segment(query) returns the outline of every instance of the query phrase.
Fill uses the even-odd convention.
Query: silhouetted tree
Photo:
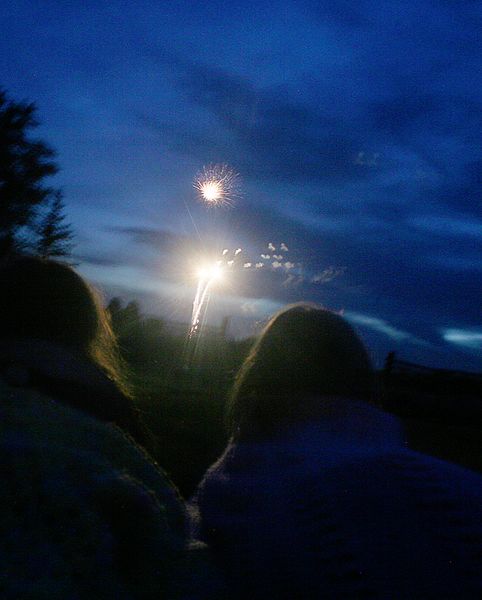
[[[42,258],[55,257],[64,257],[70,254],[72,247],[73,232],[70,226],[65,223],[64,204],[61,192],[57,191],[53,195],[49,208],[40,221],[38,228],[39,239],[36,245],[37,252]]]
[[[22,237],[22,229],[27,228],[35,231],[37,211],[38,207],[49,202],[55,190],[44,184],[45,178],[53,175],[59,170],[54,160],[55,152],[42,141],[31,137],[29,133],[39,125],[35,116],[36,108],[33,103],[16,102],[8,98],[6,92],[0,89],[0,257],[17,249]]]
[[[141,320],[141,316],[139,304],[136,300],[131,300],[126,306],[124,310],[124,321],[127,327],[137,327]]]
[[[130,301],[124,308],[119,297],[112,298],[107,307],[107,310],[110,315],[113,329],[122,346],[130,346],[133,337],[137,336],[143,325],[143,318],[141,315],[139,305],[137,301]]]
[[[110,301],[107,306],[107,310],[110,315],[113,330],[117,336],[119,336],[122,317],[122,312],[123,310],[121,300],[117,297],[113,297]]]

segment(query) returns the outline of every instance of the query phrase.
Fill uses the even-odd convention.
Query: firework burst
[[[211,164],[213,165],[204,166],[202,170],[197,174],[193,184],[198,193],[201,200],[210,206],[233,205],[235,199],[239,194],[239,174],[234,171],[226,164]]]

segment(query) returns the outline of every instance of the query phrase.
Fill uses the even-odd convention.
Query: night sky
[[[340,311],[358,328],[379,366],[388,350],[395,349],[401,358],[434,366],[480,371],[482,351],[482,153],[482,3],[475,1],[389,1],[203,2],[151,1],[68,2],[15,0],[0,7],[0,83],[13,99],[35,101],[42,124],[37,134],[57,150],[61,172],[51,182],[64,190],[67,215],[76,232],[76,260],[82,273],[105,292],[139,300],[145,312],[188,323],[196,286],[196,268],[205,260],[215,261],[226,248],[225,260],[236,260],[213,289],[207,319],[215,325],[225,315],[232,315],[231,334],[245,335],[286,301],[313,300]],[[197,172],[210,163],[228,163],[240,176],[240,193],[231,207],[209,208],[199,201],[192,183]]]

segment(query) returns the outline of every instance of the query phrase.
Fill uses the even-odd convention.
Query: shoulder
[[[292,473],[292,458],[283,449],[283,444],[268,442],[235,442],[231,441],[222,456],[209,468],[198,487],[190,505],[190,511],[198,528],[213,526],[217,523],[221,527],[235,525],[243,522],[252,525],[274,508],[274,503],[278,504],[284,487],[289,486]]]
[[[3,549],[7,552],[12,575],[9,579],[12,595],[30,594],[28,587],[49,589],[50,597],[64,597],[73,588],[90,590],[90,597],[124,597],[126,590],[134,598],[156,593],[172,580],[172,574],[181,568],[185,554],[184,509],[175,490],[163,473],[136,445],[117,428],[100,422],[79,411],[63,405],[36,391],[11,387],[0,381],[0,459],[2,463],[1,511],[0,526]]]

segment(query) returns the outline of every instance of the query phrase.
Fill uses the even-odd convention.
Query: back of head
[[[340,315],[311,304],[302,303],[284,308],[270,320],[243,365],[236,379],[229,405],[229,418],[234,432],[240,430],[267,431],[281,424],[309,417],[310,408],[307,401],[313,397],[340,396],[370,400],[373,393],[373,372],[369,358],[362,343],[352,328]]]
[[[35,341],[51,343],[59,351],[52,351],[48,359],[56,362],[55,377],[37,368],[35,385],[44,391],[60,395],[62,400],[72,405],[79,407],[102,420],[115,422],[141,443],[146,444],[147,434],[145,428],[140,426],[136,410],[133,405],[130,391],[125,381],[125,369],[118,352],[116,340],[111,328],[107,313],[103,307],[98,295],[81,276],[66,264],[34,257],[19,257],[11,260],[0,269],[0,339],[7,347],[22,340],[35,351]],[[72,380],[72,369],[65,371],[65,359],[68,355],[79,361],[76,367],[82,377]]]
[[[0,338],[29,338],[45,340],[59,343],[88,356],[90,347],[98,335],[101,327],[97,299],[86,282],[69,266],[58,262],[31,257],[20,257],[12,261],[0,270]]]

